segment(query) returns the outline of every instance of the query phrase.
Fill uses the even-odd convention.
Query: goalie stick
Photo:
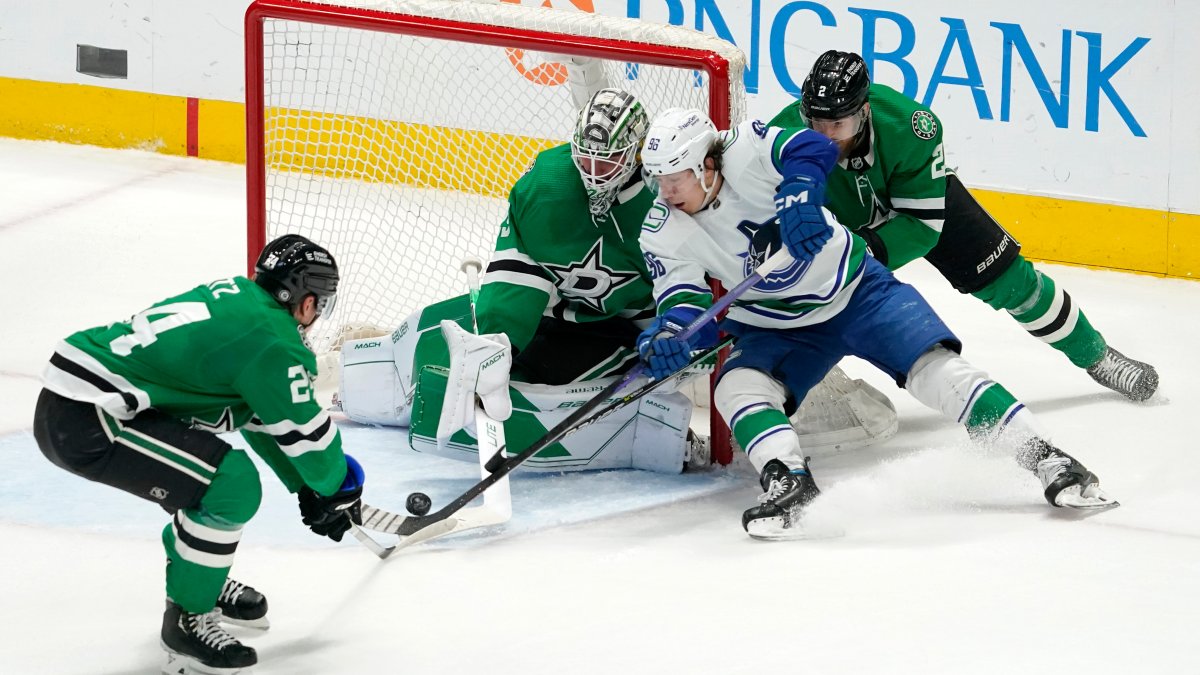
[[[616,380],[586,402],[573,413],[520,453],[497,462],[490,458],[486,466],[495,468],[488,475],[461,495],[434,513],[422,516],[404,516],[364,505],[363,526],[376,531],[399,535],[402,541],[386,549],[375,542],[381,558],[415,543],[477,526],[461,522],[469,510],[462,510],[466,505],[526,460],[578,428],[593,422],[596,415],[605,414],[616,408],[607,408],[598,413],[592,414],[645,370],[638,362],[622,377]],[[745,292],[790,258],[785,248],[781,247],[743,280],[719,299],[678,334],[683,339],[690,337],[726,309]],[[659,385],[676,377],[723,346],[719,346],[703,354],[672,375],[651,383],[614,402],[614,406],[624,405],[654,389]]]
[[[402,543],[409,545],[429,538],[467,529],[489,526],[506,522],[511,518],[511,494],[507,477],[501,477],[490,490],[484,493],[484,503],[480,506],[463,509],[455,518],[443,520],[439,526],[424,528],[424,538],[408,537]],[[488,415],[476,396],[474,411],[481,478],[487,478],[490,471],[485,467],[489,457],[503,457],[506,444],[503,424]],[[478,325],[476,309],[479,293],[479,274],[483,269],[483,261],[475,256],[468,256],[459,267],[467,275],[472,325],[472,331],[478,334]],[[386,558],[401,546],[385,547],[358,526],[352,524],[353,534],[361,543],[381,558]],[[362,508],[363,526],[380,532],[379,524],[395,520],[396,515],[364,504]]]

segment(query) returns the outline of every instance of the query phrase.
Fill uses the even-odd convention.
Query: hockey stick
[[[453,521],[444,520],[440,526],[423,528],[423,537],[408,536],[403,542],[405,546],[452,532],[499,524],[511,519],[511,494],[507,477],[502,477],[483,497],[483,505],[462,510]],[[481,478],[487,478],[489,472],[486,466],[489,457],[503,457],[506,444],[503,424],[489,416],[476,396],[474,408]],[[472,325],[472,331],[478,335],[476,308],[479,294],[479,274],[483,269],[483,262],[477,256],[468,256],[459,267],[467,275]],[[373,523],[395,522],[400,516],[363,504],[363,526],[378,531],[388,531]],[[397,545],[385,547],[358,526],[352,524],[353,534],[360,542],[382,559],[402,546]],[[409,497],[409,504],[413,503],[414,495],[427,506],[429,498],[422,493],[415,493]],[[424,512],[416,512],[416,516],[423,516]]]
[[[401,536],[401,541],[387,550],[387,554],[416,543],[463,529],[454,514],[526,460],[573,431],[594,421],[589,416],[642,372],[643,368],[640,363],[635,365],[622,377],[604,388],[546,434],[520,453],[503,459],[492,472],[457,498],[433,513],[425,516],[403,516],[363,505],[364,527]],[[685,339],[693,335],[727,308],[738,298],[772,271],[790,258],[785,248],[780,248],[741,282],[719,299],[679,333],[678,337]],[[695,359],[677,373],[663,379],[658,384],[668,381],[713,353],[714,349]],[[621,399],[620,406],[633,400],[632,394]],[[642,395],[657,387],[650,386],[637,391]],[[606,414],[615,408],[602,411]],[[488,466],[495,464],[489,459]]]
[[[364,504],[362,508],[364,526],[378,532],[401,535],[401,542],[386,548],[371,539],[371,543],[363,542],[384,559],[395,551],[417,543],[449,534],[492,524],[485,519],[491,511],[486,507],[487,493],[484,492],[485,506],[465,508],[443,520],[425,526],[411,535],[405,535],[404,530],[411,527],[412,516],[406,516]],[[689,375],[692,368],[710,359],[733,342],[733,337],[727,337],[717,345],[692,358],[688,365],[669,376],[659,380],[651,380],[634,390],[617,398],[607,398],[608,405],[591,415],[583,417],[570,426],[558,425],[552,431],[556,433],[554,439],[544,443],[546,436],[537,442],[539,448],[543,448],[605,418],[626,405],[642,398],[652,392]],[[609,384],[602,393],[613,391],[613,385]],[[599,393],[588,404],[599,398]]]

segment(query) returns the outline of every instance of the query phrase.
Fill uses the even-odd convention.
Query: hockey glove
[[[715,321],[711,322],[695,333],[688,340],[678,337],[679,333],[702,313],[699,309],[688,307],[675,307],[655,319],[650,326],[640,334],[637,343],[639,354],[648,374],[656,380],[666,377],[685,367],[688,363],[693,350],[711,347],[716,343],[718,333]]]
[[[785,179],[778,187],[775,201],[782,242],[792,256],[798,260],[810,261],[832,237],[833,231],[826,219],[822,207],[824,200],[824,185],[807,176],[797,175]]]
[[[298,493],[299,505],[303,523],[315,533],[340,542],[345,532],[350,528],[351,524],[361,525],[361,499],[364,475],[361,465],[352,456],[346,455],[347,471],[342,485],[336,493],[328,497],[322,496],[307,486],[302,487]]]

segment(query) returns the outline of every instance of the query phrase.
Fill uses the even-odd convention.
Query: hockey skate
[[[683,471],[688,472],[707,471],[711,466],[711,446],[709,437],[700,435],[688,428],[686,439],[686,446]]]
[[[1109,346],[1100,361],[1087,369],[1087,373],[1098,383],[1134,401],[1144,401],[1153,396],[1157,389],[1159,381],[1158,375],[1154,367],[1148,364],[1131,359]]]
[[[257,655],[254,649],[242,644],[219,625],[220,610],[202,614],[195,614],[184,611],[179,605],[168,599],[163,618],[160,643],[166,653],[166,659],[161,672],[170,675],[235,675],[257,663]]]
[[[779,459],[768,461],[759,480],[765,492],[759,498],[760,504],[745,511],[742,519],[743,527],[753,539],[780,540],[808,538],[808,534],[797,524],[805,507],[821,493],[807,469],[791,470]]]
[[[268,629],[270,625],[266,616],[268,608],[267,599],[254,588],[227,577],[215,607],[220,610],[220,621],[224,623],[262,630]]]
[[[1043,442],[1045,449],[1045,456],[1036,463],[1035,471],[1044,489],[1044,496],[1052,506],[1086,510],[1103,510],[1117,507],[1120,503],[1107,495],[1099,486],[1099,479],[1083,465],[1071,456]]]

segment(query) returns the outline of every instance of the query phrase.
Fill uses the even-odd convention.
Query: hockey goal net
[[[743,55],[735,46],[697,31],[581,12],[459,0],[400,0],[328,3],[258,0],[248,8],[245,23],[248,193],[248,268],[266,241],[287,231],[306,235],[333,251],[343,275],[335,309],[314,328],[313,345],[318,354],[332,347],[339,331],[362,324],[392,329],[417,308],[464,292],[459,263],[468,254],[487,260],[506,210],[508,190],[540,150],[569,141],[580,101],[576,63],[599,64],[605,81],[588,86],[618,86],[639,96],[651,116],[672,106],[706,109],[721,129],[744,118]]]

